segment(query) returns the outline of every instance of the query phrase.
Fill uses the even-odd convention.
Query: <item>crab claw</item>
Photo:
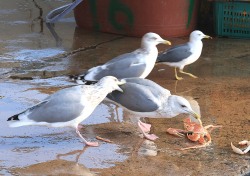
[[[250,142],[246,140],[242,140],[244,141],[239,142],[239,145],[250,145]]]
[[[250,147],[249,145],[247,149],[243,151],[240,149],[236,147],[232,144],[232,143],[231,141],[231,146],[234,152],[242,155],[247,153],[250,149]],[[247,140],[245,144],[245,141],[242,141],[238,144],[243,145],[244,145],[248,143],[248,142]]]
[[[184,130],[181,130],[173,128],[168,128],[167,131],[168,133],[179,137],[184,137],[185,135],[179,132],[181,132]]]

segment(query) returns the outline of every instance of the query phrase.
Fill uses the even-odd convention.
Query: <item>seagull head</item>
[[[110,92],[114,91],[115,90],[122,92],[124,91],[118,86],[121,85],[122,85],[126,83],[125,80],[121,79],[123,80],[118,80],[116,77],[112,76],[106,76],[104,77],[98,81],[98,84],[104,86],[102,87],[106,87],[110,88]]]
[[[211,37],[207,35],[206,35],[200,31],[198,30],[193,31],[190,35],[190,41],[199,41],[203,39],[204,38],[211,38],[212,40],[212,37]]]
[[[200,115],[193,111],[193,109],[191,107],[190,103],[184,98],[180,96],[175,95],[171,95],[169,98],[169,104],[174,115],[182,114],[182,113],[186,114],[190,114],[191,115],[198,120],[200,120]]]
[[[161,44],[171,45],[171,42],[163,39],[157,34],[152,32],[148,32],[150,33],[146,33],[142,38],[142,45],[143,47],[148,46],[155,46],[161,43],[163,43]]]

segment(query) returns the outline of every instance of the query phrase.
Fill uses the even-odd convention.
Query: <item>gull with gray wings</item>
[[[100,102],[105,98],[107,94],[115,90],[122,91],[122,89],[118,86],[125,82],[120,81],[116,78],[112,76],[108,76],[103,78],[95,84],[91,85],[80,85],[67,88],[58,91],[47,98],[38,104],[24,111],[9,118],[8,119],[10,127],[17,127],[31,125],[42,125],[50,127],[70,127],[75,128],[76,132],[86,145],[93,146],[98,146],[98,142],[88,142],[80,133],[78,129],[78,125],[84,120],[91,115],[91,114]]]
[[[142,37],[141,44],[140,48],[132,52],[123,54],[114,58],[106,63],[102,65],[94,67],[88,70],[82,74],[78,76],[72,76],[71,78],[79,83],[91,81],[96,81],[100,79],[105,76],[114,76],[119,79],[125,78],[136,77],[144,78],[148,76],[154,67],[156,59],[158,55],[158,50],[156,46],[161,43],[170,45],[171,43],[169,41],[162,39],[159,35],[155,33],[149,32]]]
[[[133,115],[141,117],[158,118],[171,118],[183,113],[185,114],[189,114],[193,116],[199,120],[200,116],[192,110],[190,103],[184,98],[180,96],[175,95],[171,95],[170,91],[164,88],[152,81],[147,79],[137,78],[127,78],[123,80],[127,83],[120,86],[124,93],[119,93],[118,91],[114,91],[107,96],[106,100],[111,102],[117,105],[122,107]],[[150,140],[154,140],[158,137],[153,134],[147,134],[150,130],[151,125],[142,122],[138,119],[138,126],[142,132],[145,137]]]
[[[177,80],[180,80],[184,78],[178,76],[176,68],[179,68],[179,72],[190,76],[194,78],[198,78],[196,76],[190,73],[186,72],[183,71],[184,67],[187,65],[191,64],[197,60],[198,60],[201,54],[203,46],[203,44],[201,40],[204,38],[212,38],[209,36],[204,34],[200,31],[196,30],[191,33],[189,38],[189,42],[188,42],[184,44],[178,45],[171,48],[158,55],[157,61],[155,62],[165,64],[172,67],[175,67],[175,76]]]

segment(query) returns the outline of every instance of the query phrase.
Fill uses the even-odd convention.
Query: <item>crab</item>
[[[231,146],[234,152],[239,154],[243,154],[241,155],[245,154],[250,151],[250,141],[244,140],[240,142],[239,141],[239,145],[244,146],[242,145],[247,145],[247,147],[243,150],[240,149],[236,147],[232,144],[232,143],[231,141]]]
[[[170,128],[166,129],[169,134],[175,135],[179,137],[184,137],[186,133],[186,135],[188,139],[195,142],[197,141],[201,144],[200,145],[190,146],[192,147],[181,148],[178,150],[183,150],[194,149],[208,146],[211,142],[211,137],[209,132],[208,131],[209,128],[218,128],[223,126],[217,125],[219,126],[209,125],[203,127],[201,123],[192,122],[190,118],[186,118],[182,121],[184,121],[184,130],[180,129]]]

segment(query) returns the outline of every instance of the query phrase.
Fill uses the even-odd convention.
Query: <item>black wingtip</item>
[[[162,58],[163,53],[160,53],[157,58],[156,60],[156,64],[157,63],[163,62],[161,56]]]
[[[92,85],[97,83],[99,81],[89,81],[85,80],[85,85]]]
[[[18,120],[19,120],[18,115],[20,114],[15,114],[17,115],[12,116],[7,119],[7,121]]]
[[[78,75],[69,75],[69,78],[79,84],[90,85],[97,83],[98,81],[85,80],[85,78],[84,80],[85,75],[80,76]]]
[[[74,81],[78,80],[83,79],[82,76],[76,75],[69,75],[69,79],[73,80]]]
[[[85,75],[80,76],[78,75],[69,75],[69,79],[78,83],[80,81],[82,85],[84,83],[85,85],[86,80],[84,78]]]

